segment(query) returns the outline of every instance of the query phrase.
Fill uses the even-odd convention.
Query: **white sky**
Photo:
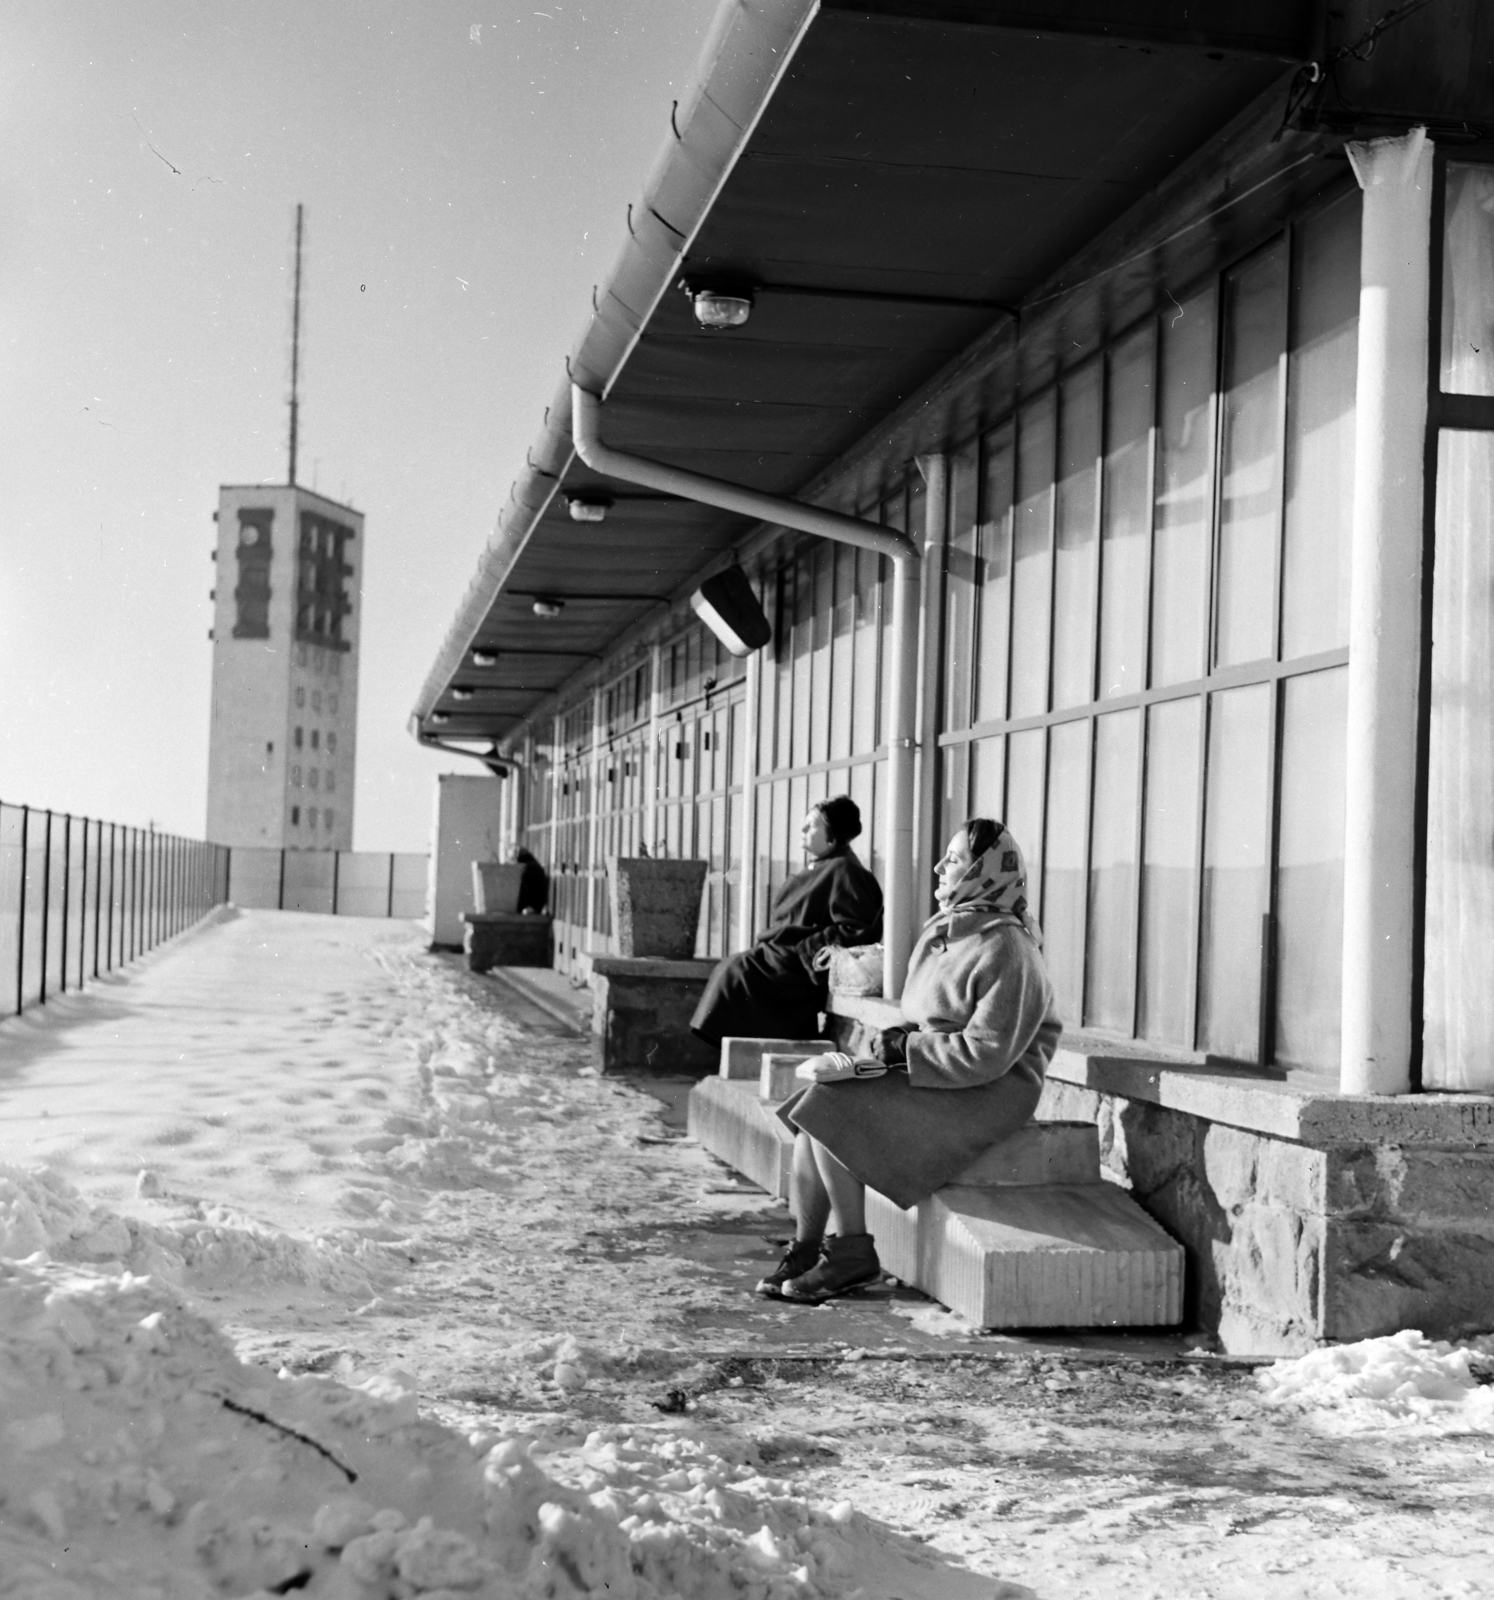
[[[201,835],[204,821],[210,666],[211,516],[220,482],[284,481],[293,206],[307,205],[300,479],[367,515],[356,847],[425,849],[435,772],[479,769],[418,749],[404,723],[587,314],[591,286],[607,272],[676,98],[690,79],[715,0],[283,0],[5,0],[0,30],[0,798]]]

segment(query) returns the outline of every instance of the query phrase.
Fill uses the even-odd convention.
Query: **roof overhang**
[[[1294,0],[1219,0],[1205,8],[1160,0],[1032,0],[1020,5],[901,0],[730,0],[719,16],[695,87],[673,115],[673,132],[628,217],[629,236],[568,364],[571,377],[602,397],[605,440],[620,450],[776,494],[820,498],[854,511],[874,493],[889,463],[939,445],[963,420],[940,401],[952,372],[981,377],[968,399],[1032,384],[1208,266],[1226,246],[1343,170],[1332,138],[1297,135],[1275,140],[1292,75],[1318,48],[1319,4]],[[504,741],[579,672],[688,590],[753,529],[749,520],[696,503],[650,495],[590,472],[571,447],[569,381],[561,384],[414,709],[417,736]],[[755,288],[749,323],[728,332],[702,332],[678,283],[714,278]],[[612,497],[604,522],[572,521],[565,496],[578,492]],[[1107,279],[1103,296],[1073,292],[1098,275]],[[561,605],[541,618],[535,601]]]

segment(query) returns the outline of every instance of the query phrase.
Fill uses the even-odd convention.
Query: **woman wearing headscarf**
[[[795,1133],[791,1194],[797,1235],[777,1270],[759,1283],[759,1292],[794,1300],[819,1301],[875,1282],[881,1271],[873,1239],[866,1231],[864,1194],[868,1184],[905,1210],[951,1181],[985,1149],[1031,1119],[1062,1027],[1041,953],[1041,932],[1027,911],[1025,866],[1017,843],[1002,823],[975,817],[956,832],[938,866],[937,912],[926,924],[912,954],[900,1004],[905,1025],[877,1033],[864,1057],[833,1051],[802,1062],[797,1075],[809,1085],[783,1104],[778,1115]]]
[[[827,976],[813,964],[820,951],[830,945],[852,946],[876,942],[881,936],[882,892],[874,876],[859,862],[850,844],[861,832],[860,810],[850,797],[842,794],[811,806],[801,824],[800,839],[808,866],[785,881],[772,902],[769,927],[752,947],[721,962],[714,971],[691,1021],[692,1032],[714,1047],[726,1036],[814,1039],[819,1036],[819,1015],[826,998]]]

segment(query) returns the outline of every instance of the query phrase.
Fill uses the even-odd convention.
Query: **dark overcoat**
[[[814,1084],[783,1103],[778,1115],[789,1127],[804,1130],[827,1147],[859,1179],[905,1209],[951,1181],[985,1149],[1029,1120],[1037,1106],[1046,1069],[1063,1029],[1054,1007],[1052,986],[1036,942],[1023,930],[982,911],[958,914],[952,925],[926,927],[912,955],[901,1004],[904,1020],[918,1029],[907,1037],[907,1069],[880,1077]]]
[[[713,1047],[728,1036],[812,1039],[819,1037],[819,1017],[826,995],[826,978],[812,969],[812,958],[827,945],[850,946],[876,942],[881,936],[882,894],[878,882],[847,846],[818,859],[783,884],[772,902],[769,928],[750,949],[722,960],[712,975],[690,1024],[695,1034]]]

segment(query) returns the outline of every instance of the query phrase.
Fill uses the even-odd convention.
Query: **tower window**
[[[329,752],[335,752],[336,748],[336,732],[329,730],[326,743],[326,747]]]
[[[303,686],[298,686],[295,691],[295,704],[298,708],[304,707],[305,701],[305,690]]]
[[[312,700],[312,710],[319,712],[321,709],[321,693],[317,690],[313,690],[311,698]]]
[[[300,810],[299,806],[291,806],[291,824],[298,827],[300,823]]]
[[[293,741],[295,749],[301,749],[303,746],[303,731],[302,727],[298,726],[294,730]]]
[[[239,512],[238,540],[236,550],[238,573],[235,591],[236,617],[233,632],[235,638],[270,638],[268,614],[271,593],[270,574],[272,550],[271,533],[273,509],[246,509]]]
[[[330,792],[335,790],[335,774],[332,770],[328,770],[326,776],[325,789]]]
[[[312,729],[310,735],[310,747],[314,750],[319,748],[319,730]]]
[[[343,652],[351,647],[342,636],[343,619],[352,612],[352,604],[344,582],[354,574],[345,558],[347,546],[354,536],[354,529],[313,512],[301,511],[296,602],[296,639],[314,646]]]
[[[329,709],[331,714],[335,715],[338,711],[338,696],[335,692],[329,695]]]
[[[334,813],[332,809],[326,808],[323,813],[324,827],[330,830],[333,825]]]
[[[313,806],[308,808],[308,825],[314,829],[317,825],[317,808]]]
[[[319,770],[311,767],[308,771],[308,778],[309,786],[313,789],[318,788],[319,778]]]
[[[301,767],[298,765],[293,765],[291,769],[291,782],[293,786],[300,786],[302,781]]]

